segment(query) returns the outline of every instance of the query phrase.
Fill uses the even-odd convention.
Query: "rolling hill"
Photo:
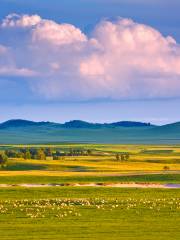
[[[52,127],[71,128],[99,128],[106,127],[104,128],[123,127],[145,127],[154,126],[149,123],[136,122],[130,121],[123,121],[112,123],[91,123],[84,121],[78,120],[74,120],[67,122],[64,123],[64,124],[48,122],[36,122],[27,120],[17,119],[12,119],[14,120],[9,120],[0,124],[0,129],[14,128],[21,127],[32,127],[30,126],[40,127],[44,126],[48,127]]]
[[[36,127],[49,125],[52,123],[48,122],[37,122],[26,120],[16,119],[18,120],[14,119],[16,120],[9,120],[0,124],[0,129],[14,128],[21,127],[38,126]]]
[[[0,124],[0,144],[21,144],[50,143],[75,142],[84,143],[106,143],[139,144],[151,144],[155,143],[168,144],[176,144],[180,143],[180,122],[161,126],[156,126],[149,123],[135,122],[127,121],[123,121],[112,123],[91,123],[83,121],[77,120],[70,121],[63,124],[50,122],[36,122],[25,120],[18,119],[16,120],[10,120]]]

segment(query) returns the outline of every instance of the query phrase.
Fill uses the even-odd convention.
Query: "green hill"
[[[180,143],[180,123],[175,123],[162,126],[154,126],[150,124],[144,124],[133,122],[120,122],[126,125],[122,126],[119,121],[117,125],[113,123],[111,124],[93,124],[77,120],[62,124],[47,122],[34,122],[23,120],[12,120],[7,122],[0,124],[0,144],[22,144],[45,143],[60,143],[64,142],[95,143],[107,143],[140,144],[151,144],[155,143],[168,144],[176,144]]]

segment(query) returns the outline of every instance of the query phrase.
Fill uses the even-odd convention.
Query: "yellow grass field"
[[[151,146],[153,145],[120,145],[84,144],[60,144],[58,145],[6,145],[0,146],[1,151],[7,148],[19,149],[20,148],[42,148],[49,147],[53,149],[61,149],[65,151],[72,148],[75,149],[91,149],[93,155],[87,156],[67,156],[63,157],[58,160],[53,160],[17,159],[9,159],[7,167],[0,171],[0,176],[20,176],[24,175],[29,176],[90,176],[111,176],[132,174],[171,173],[180,173],[180,146],[176,145],[169,146],[163,145]],[[116,156],[117,153],[129,153],[129,157],[128,161],[117,161]]]

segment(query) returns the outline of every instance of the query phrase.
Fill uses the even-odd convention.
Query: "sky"
[[[156,124],[163,124],[180,121],[180,114],[179,110],[180,100],[180,17],[179,12],[180,4],[179,0],[64,0],[0,0],[0,121],[19,118],[40,121],[48,121],[63,122],[75,119],[79,119],[92,122],[112,122],[124,120],[150,122]]]

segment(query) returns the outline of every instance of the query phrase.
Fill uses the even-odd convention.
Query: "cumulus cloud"
[[[69,44],[77,42],[83,42],[87,40],[85,35],[78,29],[72,25],[68,24],[58,24],[52,21],[46,20],[42,20],[32,32],[32,39],[34,43],[38,42],[42,43],[42,41],[48,42],[52,44],[57,45]]]
[[[60,24],[50,20],[43,19],[39,16],[35,15],[32,16],[26,15],[9,14],[1,23],[0,28],[0,75],[15,76],[24,76],[24,81],[28,81],[29,86],[34,93],[44,98],[69,101],[76,100],[81,101],[95,99],[134,99],[180,97],[180,45],[170,36],[165,37],[155,29],[149,26],[137,23],[130,19],[125,19],[119,18],[116,22],[107,21],[103,21],[98,24],[90,36],[86,36],[81,30],[70,24]]]
[[[5,28],[10,27],[29,27],[33,26],[37,24],[42,20],[40,16],[36,15],[28,16],[30,15],[23,15],[21,16],[17,14],[13,13],[14,14],[9,14],[2,22],[1,26]]]

